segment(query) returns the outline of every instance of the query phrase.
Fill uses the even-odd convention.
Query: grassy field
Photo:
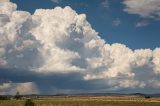
[[[155,98],[147,99],[135,97],[54,97],[52,98],[46,98],[38,100],[33,100],[36,105],[37,106],[160,106],[160,98]],[[2,100],[4,101],[0,101],[0,106],[24,106],[25,100]]]

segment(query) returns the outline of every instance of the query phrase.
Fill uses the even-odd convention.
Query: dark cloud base
[[[105,84],[104,87],[101,83],[103,82],[99,80],[91,80],[87,81],[82,79],[83,74],[77,73],[53,73],[45,74],[39,73],[32,71],[30,71],[22,69],[0,69],[0,78],[1,84],[4,83],[10,82],[14,83],[18,83],[33,82],[36,84],[39,89],[41,94],[46,94],[65,93],[88,92],[93,92],[91,91],[97,92],[95,91],[99,92],[99,89],[103,89],[107,86]]]
[[[83,74],[77,73],[65,73],[61,74],[57,73],[43,74],[35,72],[22,69],[0,69],[0,83],[7,83],[11,81],[13,83],[20,83],[31,82],[35,83],[39,90],[39,93],[42,94],[50,94],[48,95],[66,93],[66,94],[83,93],[135,93],[139,92],[144,93],[152,93],[159,92],[159,90],[158,89],[154,89],[150,87],[146,88],[136,89],[132,88],[132,89],[125,88],[117,90],[112,89],[109,85],[108,87],[105,80],[91,80],[87,81],[82,79]],[[155,92],[150,92],[151,90]]]

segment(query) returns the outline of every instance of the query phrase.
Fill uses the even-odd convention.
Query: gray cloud
[[[102,81],[98,80],[88,81],[82,80],[83,74],[77,73],[56,73],[50,73],[46,74],[38,73],[31,71],[26,70],[10,69],[0,69],[0,73],[1,73],[0,77],[2,82],[1,85],[4,89],[4,86],[8,85],[16,86],[16,84],[25,84],[29,82],[32,82],[37,87],[35,90],[42,94],[49,94],[66,93],[70,93],[85,92],[89,92],[98,91],[98,90],[103,88],[104,90],[106,87],[106,85],[102,85]],[[30,93],[34,93],[32,92],[27,92]],[[8,87],[11,88],[10,86]],[[24,73],[25,71],[25,75]],[[7,91],[6,93],[8,93]],[[13,93],[15,93],[14,91]]]

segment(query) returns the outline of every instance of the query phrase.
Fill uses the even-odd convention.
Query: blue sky
[[[125,6],[122,2],[124,0],[62,0],[57,3],[50,0],[23,0],[10,0],[18,5],[18,10],[22,10],[27,11],[33,14],[35,10],[40,8],[47,9],[55,8],[57,6],[66,7],[64,6],[69,6],[73,8],[78,13],[83,13],[87,15],[87,19],[92,26],[99,34],[102,38],[106,40],[106,42],[111,43],[109,44],[116,43],[121,43],[126,45],[130,48],[133,49],[148,48],[153,49],[160,46],[160,34],[159,36],[160,31],[159,29],[160,25],[160,21],[157,21],[153,19],[143,18],[141,17],[137,14],[130,14],[122,10],[126,7]],[[140,27],[136,27],[136,24],[141,21],[145,20],[144,21],[148,20],[147,21],[148,25]],[[114,25],[114,21],[118,20],[119,25]]]
[[[20,91],[21,94],[30,94],[34,93],[39,94],[77,93],[105,92],[132,93],[140,92],[143,93],[160,93],[159,89],[160,87],[160,38],[159,34],[160,32],[159,28],[160,24],[160,0],[0,0],[0,95],[11,94],[15,94],[16,91]]]

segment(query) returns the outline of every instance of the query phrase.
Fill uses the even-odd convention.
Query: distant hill
[[[146,96],[153,97],[160,97],[160,94],[152,94],[138,93],[132,93],[128,94],[118,93],[80,93],[76,94],[57,94],[53,96],[131,96],[144,97],[148,97]]]
[[[37,97],[42,97],[49,96],[47,97],[54,96],[121,96],[121,97],[125,96],[129,96],[142,97],[160,97],[160,94],[152,94],[138,93],[132,93],[128,94],[118,93],[83,93],[71,94],[67,94],[63,93],[61,94],[47,95],[32,94],[30,95],[21,95],[24,97],[34,97],[39,96]],[[3,97],[1,98],[6,97],[13,97],[13,95],[1,95],[0,97]]]

